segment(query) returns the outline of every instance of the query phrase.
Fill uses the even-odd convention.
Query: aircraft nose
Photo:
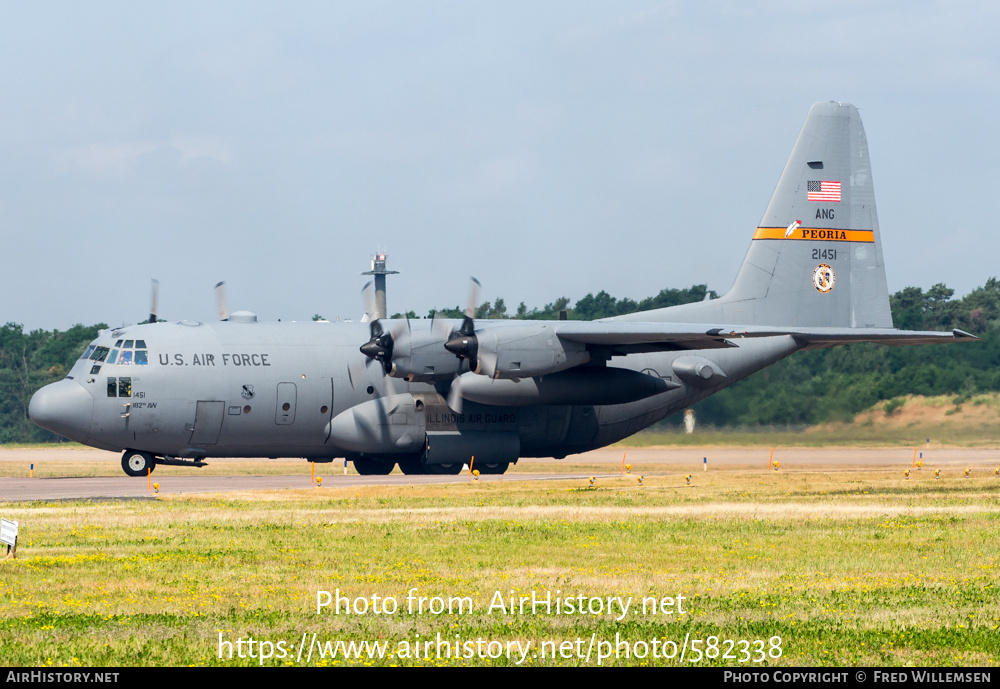
[[[39,390],[33,395],[29,405],[29,418],[35,424],[64,437],[80,442],[84,442],[89,435],[93,417],[94,400],[90,393],[73,380],[65,379],[46,386]]]

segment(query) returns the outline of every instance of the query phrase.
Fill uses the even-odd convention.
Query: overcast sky
[[[256,311],[261,319],[359,318],[370,256],[380,246],[389,252],[389,310],[418,312],[464,302],[470,273],[483,282],[482,298],[504,297],[509,309],[600,291],[638,299],[666,288],[705,283],[720,293],[729,289],[809,107],[818,100],[843,100],[859,106],[868,137],[890,291],[944,282],[961,295],[1000,273],[1000,237],[997,232],[1000,5],[987,2],[415,2],[0,2],[0,321],[50,329],[102,322],[117,326],[147,317],[150,277],[161,282],[160,313],[169,319],[214,319],[213,284],[227,280],[230,308]]]

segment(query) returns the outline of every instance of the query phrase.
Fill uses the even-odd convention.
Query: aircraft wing
[[[729,348],[738,346],[727,340],[728,334],[704,324],[579,321],[562,321],[556,331],[559,338],[566,341],[580,343],[592,348],[609,348],[616,354],[625,354],[645,352]]]
[[[806,344],[818,346],[859,342],[872,342],[894,346],[979,340],[976,336],[957,329],[950,332],[922,331],[870,328],[808,328],[757,326],[713,326],[709,324],[618,322],[562,322],[556,331],[560,339],[584,344],[591,348],[609,348],[616,354],[647,352],[726,348],[739,346],[732,339],[791,336]]]
[[[790,335],[803,342],[813,345],[824,345],[847,344],[854,342],[871,342],[891,346],[902,346],[967,341],[979,341],[978,337],[958,329],[950,331],[913,331],[879,328],[771,328],[757,326],[746,328],[744,332],[734,333],[724,328],[714,332],[726,337],[765,337]]]

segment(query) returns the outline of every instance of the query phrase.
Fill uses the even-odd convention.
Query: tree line
[[[952,394],[967,397],[979,392],[1000,391],[1000,281],[993,277],[959,300],[953,290],[940,283],[927,290],[910,286],[890,296],[894,326],[912,330],[965,330],[982,338],[982,342],[953,345],[898,347],[862,344],[798,353],[695,405],[699,422],[723,426],[785,425],[794,426],[848,419],[879,402],[911,394],[928,395]],[[25,330],[19,324],[8,323],[0,329],[0,443],[57,441],[54,435],[31,424],[27,412],[31,394],[44,385],[62,378],[105,324],[74,326],[65,331]],[[476,318],[558,319],[562,311],[569,320],[590,320],[703,300],[706,295],[717,296],[705,284],[683,289],[663,289],[659,294],[638,301],[616,298],[603,291],[583,297],[570,307],[570,298],[560,297],[540,308],[528,309],[523,302],[510,314],[502,297],[477,306]],[[461,318],[464,310],[458,307],[437,311],[446,317]],[[417,317],[413,312],[395,315]]]

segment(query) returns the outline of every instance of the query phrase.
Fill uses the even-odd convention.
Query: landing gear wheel
[[[401,459],[396,462],[404,475],[420,475],[428,473],[421,460],[420,457],[413,458]]]
[[[353,460],[355,470],[361,475],[387,475],[391,473],[395,465],[394,461],[377,458],[358,458]]]
[[[462,469],[462,463],[454,463],[452,464],[434,464],[426,465],[427,473],[438,475],[456,475],[460,473]]]
[[[499,462],[497,463],[484,463],[479,469],[481,474],[504,474],[509,467],[509,462]],[[474,464],[473,468],[477,468]]]
[[[127,475],[134,477],[145,476],[155,468],[156,464],[154,457],[148,453],[128,450],[123,455],[121,463],[123,469]]]

